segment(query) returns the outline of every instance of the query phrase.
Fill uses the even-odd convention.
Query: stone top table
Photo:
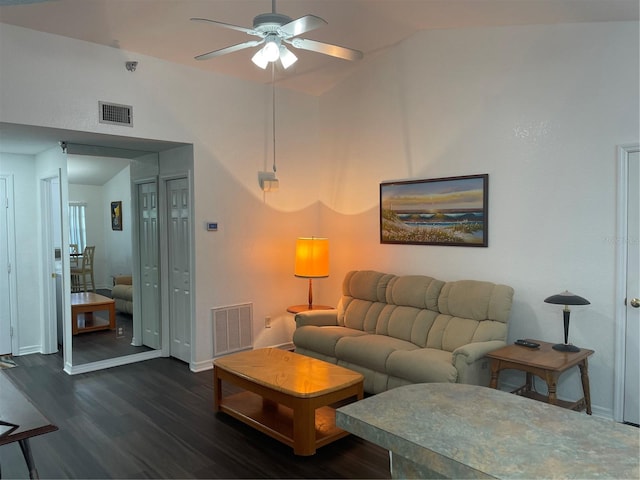
[[[336,412],[336,426],[389,450],[391,454],[391,471],[393,478],[594,478],[640,479],[639,456],[639,429],[606,419],[589,416],[505,392],[473,385],[432,383],[403,386],[340,408]]]

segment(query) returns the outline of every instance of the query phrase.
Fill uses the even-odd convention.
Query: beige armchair
[[[132,275],[122,275],[114,277],[114,284],[111,297],[115,300],[115,307],[118,311],[129,314],[133,314],[133,296]]]

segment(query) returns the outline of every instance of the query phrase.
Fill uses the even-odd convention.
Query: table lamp
[[[310,238],[298,238],[296,241],[295,266],[295,277],[309,278],[308,303],[309,310],[313,309],[312,278],[323,278],[329,276],[329,243],[327,238],[320,238],[312,237]]]
[[[543,301],[546,303],[564,305],[563,313],[564,325],[564,344],[559,344],[553,345],[552,349],[565,352],[580,352],[579,348],[568,343],[568,336],[570,312],[569,305],[587,305],[591,303],[586,299],[568,291],[563,291],[565,292],[548,297]]]

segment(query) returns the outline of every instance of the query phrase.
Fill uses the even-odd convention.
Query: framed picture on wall
[[[122,201],[115,201],[111,203],[111,222],[112,230],[117,230],[122,231]]]
[[[488,174],[421,180],[386,182],[380,184],[380,242],[384,244],[405,244],[488,247]]]

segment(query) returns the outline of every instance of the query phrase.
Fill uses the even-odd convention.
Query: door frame
[[[13,174],[0,174],[0,179],[5,180],[7,201],[6,209],[7,229],[7,253],[10,271],[8,280],[9,288],[8,296],[9,306],[9,319],[11,354],[19,354],[19,337],[17,304],[16,255],[15,221],[14,190],[14,179]]]
[[[615,421],[623,421],[624,410],[625,362],[626,346],[625,342],[626,322],[627,316],[625,303],[626,293],[628,230],[627,226],[628,182],[629,176],[628,167],[630,154],[640,151],[640,144],[636,143],[617,146],[617,182],[618,186],[616,208],[616,235],[615,239],[616,261],[614,318],[615,322],[614,375],[614,394],[613,415]]]
[[[62,174],[59,168],[57,174],[39,179],[40,191],[41,227],[41,250],[43,270],[43,284],[41,314],[42,318],[40,327],[42,334],[41,339],[40,352],[44,354],[56,353],[58,349],[57,340],[57,304],[55,280],[57,275],[55,271],[55,253],[53,248],[54,232],[52,227],[54,220],[60,222],[60,253],[62,261],[64,252],[68,251],[68,240],[64,241],[64,229],[62,223],[63,202],[62,197]],[[63,263],[62,295],[60,309],[63,319],[63,325],[67,324],[67,318],[65,305],[64,262]],[[54,219],[52,210],[55,200],[58,204],[60,218]],[[55,192],[52,187],[57,180],[57,188]]]

